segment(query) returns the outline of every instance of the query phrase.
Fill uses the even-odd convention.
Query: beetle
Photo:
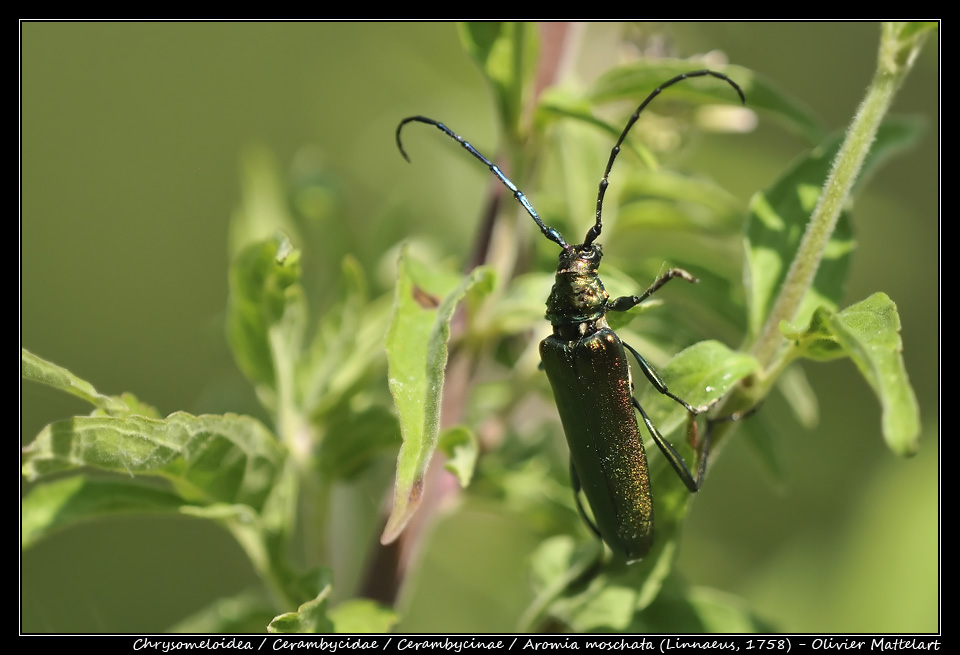
[[[396,144],[404,159],[410,161],[399,137],[404,126],[413,121],[435,126],[487,166],[534,220],[545,237],[561,247],[554,286],[547,301],[546,317],[553,325],[553,334],[541,341],[539,349],[542,366],[551,384],[570,452],[570,474],[578,511],[586,523],[617,555],[632,563],[648,555],[653,543],[654,520],[648,468],[637,412],[659,448],[691,493],[700,490],[710,446],[710,422],[698,449],[698,465],[695,477],[671,443],[661,435],[635,397],[627,352],[631,353],[642,373],[657,391],[684,407],[691,418],[706,411],[710,406],[695,407],[673,393],[653,367],[608,326],[605,316],[609,311],[624,312],[641,303],[669,281],[678,277],[692,283],[698,280],[685,270],[674,268],[659,276],[642,294],[611,299],[597,273],[603,252],[597,241],[602,231],[602,206],[611,170],[627,135],[647,105],[665,89],[688,78],[711,76],[730,84],[745,104],[745,97],[739,86],[724,74],[710,70],[697,70],[673,77],[653,90],[630,117],[612,150],[598,190],[595,220],[581,244],[570,245],[557,230],[546,225],[523,193],[494,164],[460,136],[439,121],[420,115],[403,118],[396,130]],[[592,508],[593,520],[588,517],[580,499],[581,490]],[[730,420],[742,417],[734,416],[714,420]]]

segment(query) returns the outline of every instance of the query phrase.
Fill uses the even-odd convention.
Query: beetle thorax
[[[585,246],[581,244],[564,249],[560,255],[554,286],[548,299],[546,317],[555,327],[555,334],[560,327],[564,333],[569,334],[573,332],[583,334],[582,328],[595,332],[596,327],[577,325],[585,323],[594,323],[602,318],[606,314],[609,297],[598,275],[598,269],[602,254],[599,244]]]

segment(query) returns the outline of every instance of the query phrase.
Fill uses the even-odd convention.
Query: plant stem
[[[880,125],[889,108],[896,93],[910,69],[925,36],[926,32],[914,32],[905,36],[905,24],[885,23],[882,27],[877,70],[839,151],[773,309],[751,351],[759,361],[763,370],[768,372],[780,353],[783,342],[779,329],[781,321],[793,321],[809,288],[812,284],[825,249],[834,231],[841,211],[845,205]],[[766,384],[772,384],[772,375]]]

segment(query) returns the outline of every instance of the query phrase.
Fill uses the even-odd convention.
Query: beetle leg
[[[570,464],[570,474],[571,484],[578,512],[581,518],[596,535],[598,538],[602,539],[599,529],[595,523],[587,516],[580,497],[581,484],[572,459],[571,457]]]
[[[710,446],[710,435],[708,430],[698,453],[698,461],[697,474],[695,478],[683,459],[670,442],[661,435],[647,415],[645,411],[636,399],[632,398],[633,405],[639,412],[647,428],[659,448],[673,467],[677,474],[691,492],[699,491],[705,472],[707,458]]]
[[[667,385],[653,367],[631,346],[625,342],[622,343],[633,355],[645,376],[656,389],[660,393],[669,397],[685,408],[689,412],[694,416],[703,413],[711,408],[716,401],[710,404],[698,407],[694,407],[668,390]]]
[[[607,304],[607,309],[611,311],[626,311],[637,305],[650,296],[665,284],[674,278],[679,277],[691,283],[698,282],[697,278],[685,270],[677,268],[672,268],[657,278],[651,286],[639,296],[623,296],[615,299]]]
[[[639,304],[672,279],[679,277],[691,283],[695,283],[699,280],[683,269],[672,268],[657,278],[651,286],[639,296],[623,296],[608,302],[607,307],[608,311],[626,311]],[[658,392],[671,398],[682,406],[693,415],[697,415],[708,410],[713,404],[699,407],[694,407],[668,390],[667,385],[652,366],[631,346],[625,342],[623,344],[634,356],[643,373]]]
[[[715,418],[708,418],[707,423],[706,438],[709,439],[714,424],[724,422],[733,422],[748,418],[758,411],[762,403],[760,403],[745,411],[735,412],[732,414]]]

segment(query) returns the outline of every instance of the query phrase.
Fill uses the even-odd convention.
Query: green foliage
[[[130,395],[106,396],[77,375],[22,350],[23,377],[79,397],[95,407],[90,415],[53,422],[23,449],[23,476],[38,483],[23,498],[22,544],[26,548],[49,533],[81,522],[118,514],[174,513],[217,522],[234,536],[265,583],[265,589],[244,591],[234,598],[223,599],[172,627],[173,631],[382,631],[394,623],[394,613],[369,601],[330,603],[331,575],[326,567],[301,575],[291,557],[298,510],[323,513],[333,483],[361,478],[398,447],[398,428],[377,380],[384,373],[383,357],[368,344],[378,342],[386,328],[388,303],[368,298],[363,271],[349,255],[343,261],[339,300],[315,323],[313,339],[308,338],[308,308],[301,278],[300,252],[283,233],[270,230],[291,220],[276,209],[284,206],[284,189],[263,153],[253,153],[246,162],[253,171],[248,201],[234,219],[235,258],[231,266],[226,334],[239,368],[253,385],[273,424],[273,430],[251,417],[231,414],[194,416],[179,411],[162,419],[156,410]],[[49,480],[51,475],[72,472],[72,477]],[[322,529],[315,537],[322,547]],[[103,479],[102,472],[120,475]]]
[[[393,316],[386,336],[386,346],[390,369],[390,386],[398,411],[404,443],[398,457],[396,487],[393,510],[384,529],[383,542],[390,543],[397,537],[416,510],[422,497],[426,471],[437,445],[440,426],[440,407],[448,354],[447,345],[450,335],[450,322],[458,303],[474,286],[490,289],[490,270],[476,268],[472,274],[461,279],[453,276],[433,273],[411,261],[405,247],[398,263],[398,277]]]
[[[159,420],[136,415],[121,418],[109,417],[76,417],[48,425],[23,452],[23,475],[32,480],[84,466],[119,473],[161,476],[169,480],[184,499],[204,503],[241,503],[260,510],[277,482],[284,459],[269,431],[256,420],[236,415],[196,417],[180,412]]]
[[[894,303],[884,294],[879,292],[837,314],[825,307],[818,307],[805,330],[797,330],[783,324],[781,329],[785,337],[794,341],[799,356],[821,361],[850,356],[877,396],[883,408],[882,428],[884,436],[890,448],[899,455],[914,455],[919,447],[918,438],[920,430],[919,409],[915,395],[909,383],[901,353],[900,320]]]
[[[535,25],[527,23],[476,22],[459,24],[458,28],[463,46],[484,73],[490,83],[498,107],[501,124],[511,128],[519,127],[524,104],[530,88],[537,57],[537,31]],[[518,140],[518,131],[511,131],[510,140]]]
[[[452,473],[456,476],[460,486],[464,488],[468,487],[473,475],[479,453],[479,445],[476,435],[468,429],[462,426],[458,426],[446,430],[442,433],[438,441],[438,447],[447,459],[444,465],[446,470]]]
[[[758,334],[765,320],[773,310],[774,302],[787,277],[790,264],[796,259],[809,217],[819,202],[823,183],[833,167],[842,142],[841,134],[831,137],[796,161],[768,190],[757,193],[751,201],[750,215],[747,225],[746,240],[750,247],[746,254],[749,307],[749,326],[751,334]],[[837,308],[843,296],[843,284],[846,279],[855,246],[849,208],[840,212],[836,226],[827,243],[815,277],[794,320],[804,323],[816,307]],[[884,159],[914,145],[922,130],[921,124],[916,120],[894,118],[882,123],[857,179],[862,182]]]
[[[24,498],[22,506],[21,544],[24,549],[56,530],[85,520],[114,515],[166,512],[174,513],[178,511],[182,501],[177,494],[153,487],[124,481],[91,479],[79,476],[74,476],[38,486]]]
[[[219,600],[170,628],[175,631],[376,632],[393,630],[405,609],[359,597],[364,590],[342,589],[330,554],[341,541],[357,561],[380,553],[370,536],[382,530],[382,543],[408,538],[407,548],[423,548],[418,531],[404,529],[419,509],[425,522],[433,516],[431,463],[437,450],[467,497],[522,520],[540,540],[528,563],[534,598],[516,625],[523,630],[706,632],[770,630],[739,598],[686,584],[674,572],[679,535],[692,498],[665,458],[647,444],[656,508],[656,540],[652,552],[635,566],[616,561],[581,527],[567,484],[565,455],[551,440],[559,430],[536,359],[536,344],[549,330],[542,318],[557,249],[538,236],[532,263],[518,247],[535,233],[526,214],[505,195],[500,217],[489,263],[462,274],[409,243],[383,257],[397,269],[395,290],[377,296],[368,270],[327,233],[345,224],[329,194],[312,203],[279,173],[268,154],[253,149],[244,156],[243,198],[231,227],[226,336],[237,366],[255,390],[267,416],[162,414],[131,395],[109,396],[69,371],[22,350],[22,377],[83,399],[92,412],[49,424],[23,449],[22,474],[32,484],[22,500],[21,547],[83,521],[130,514],[179,514],[215,522],[236,538],[264,585]],[[920,412],[904,366],[896,305],[882,292],[842,309],[844,286],[854,248],[852,192],[881,161],[916,142],[917,122],[885,118],[886,109],[930,27],[925,24],[883,28],[879,71],[863,108],[845,136],[824,137],[811,112],[753,71],[731,65],[722,69],[746,92],[746,110],[728,86],[710,78],[691,79],[664,92],[634,129],[614,170],[605,207],[603,280],[613,296],[636,293],[658,274],[666,258],[701,278],[684,319],[660,306],[663,297],[609,319],[613,327],[655,365],[672,392],[698,406],[719,402],[714,417],[757,407],[778,384],[804,422],[816,420],[816,399],[794,362],[850,358],[880,400],[884,438],[898,456],[917,452]],[[460,25],[460,40],[491,86],[512,180],[530,197],[546,222],[568,235],[581,235],[596,197],[595,182],[629,108],[608,119],[601,105],[645,97],[659,82],[704,65],[686,60],[641,59],[610,69],[583,90],[560,85],[544,90],[533,88],[541,52],[537,29],[528,24],[486,23]],[[812,147],[751,201],[748,218],[734,195],[713,182],[672,169],[667,161],[696,128],[737,131],[751,111],[805,137]],[[691,462],[697,429],[682,409],[634,373],[638,399],[656,424]],[[375,503],[389,491],[389,466],[396,459],[392,512],[384,519],[368,508],[349,534],[337,532],[332,503],[343,487],[359,488]],[[746,422],[714,425],[715,446],[741,427],[761,460],[777,471],[774,446]],[[312,314],[304,269],[311,255],[322,261],[323,310]],[[737,351],[713,339],[720,330],[744,337]],[[649,259],[634,255],[635,240],[650,236]],[[305,237],[320,225],[322,248]]]
[[[749,355],[733,351],[718,341],[702,341],[678,353],[660,372],[670,380],[670,390],[696,407],[707,406],[722,398],[743,380],[757,372],[757,362]],[[666,431],[670,431],[682,424],[688,415],[684,409],[651,386],[644,390],[639,399],[655,423]]]

